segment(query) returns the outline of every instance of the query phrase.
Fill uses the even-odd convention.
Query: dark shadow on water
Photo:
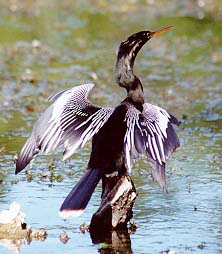
[[[116,253],[121,254],[129,254],[133,253],[133,252],[131,248],[131,242],[130,235],[128,231],[128,227],[123,229],[116,230],[110,231],[101,231],[99,230],[95,232],[90,232],[90,234],[93,244],[103,244],[103,246],[102,247],[98,249],[98,252],[102,254],[108,254],[112,253],[112,254]]]

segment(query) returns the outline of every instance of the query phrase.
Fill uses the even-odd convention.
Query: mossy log
[[[21,239],[25,238],[29,240],[34,240],[32,239],[39,240],[43,240],[46,238],[47,234],[46,230],[44,229],[32,229],[28,227],[27,227],[26,223],[20,223],[22,224],[14,223],[0,224],[0,239]]]

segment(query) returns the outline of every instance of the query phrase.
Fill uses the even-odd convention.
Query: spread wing
[[[166,190],[165,164],[167,159],[180,144],[177,136],[172,124],[180,125],[178,121],[175,117],[168,113],[163,109],[157,106],[147,103],[143,104],[143,111],[142,113],[132,106],[128,110],[126,116],[127,127],[127,131],[125,137],[124,143],[126,158],[126,163],[130,171],[131,169],[133,160],[138,159],[141,155],[146,154],[149,163],[151,167],[151,172],[154,178],[165,191]]]
[[[21,151],[16,162],[16,173],[19,173],[32,159],[37,153],[41,152],[48,153],[55,150],[58,147],[64,147],[64,160],[69,157],[79,148],[83,147],[86,142],[95,134],[96,134],[108,119],[113,112],[113,108],[103,108],[93,105],[87,98],[90,91],[94,86],[93,84],[84,84],[70,89],[59,92],[49,98],[49,100],[53,102],[39,118],[35,124],[32,132]]]

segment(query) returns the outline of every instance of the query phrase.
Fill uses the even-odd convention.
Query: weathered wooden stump
[[[106,242],[112,239],[112,234],[114,230],[127,230],[127,224],[133,216],[132,208],[137,195],[136,190],[133,183],[131,179],[126,173],[122,175],[112,176],[103,178],[103,182],[102,187],[103,188],[101,204],[99,208],[96,213],[92,217],[91,222],[89,228],[93,243],[106,241]]]

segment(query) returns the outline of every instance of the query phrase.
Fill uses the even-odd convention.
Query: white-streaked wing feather
[[[149,135],[151,138],[151,142],[148,142],[149,146],[146,145],[145,148],[148,153],[151,153],[151,148],[154,155],[153,159],[157,160],[160,165],[166,162],[166,160],[179,145],[179,140],[173,128],[172,124],[180,125],[175,117],[168,113],[163,109],[157,106],[145,102],[143,112],[140,116],[139,122],[145,139],[146,141]]]
[[[64,133],[64,140],[66,140],[65,148],[63,160],[67,159],[69,157],[75,152],[77,148],[82,147],[83,147],[88,140],[92,138],[93,135],[95,135],[108,119],[114,110],[111,108],[101,108],[88,118],[89,120],[85,121],[84,124],[70,126],[66,131],[66,133]],[[74,139],[76,140],[76,136],[75,135],[78,135],[77,142],[74,142],[73,138]],[[76,134],[70,136],[70,133],[74,133]]]
[[[142,113],[134,107],[130,106],[127,112],[125,121],[127,122],[127,129],[124,141],[124,145],[126,158],[126,163],[129,170],[131,170],[132,164],[132,160],[140,158],[142,154],[146,154],[148,161],[152,168],[151,172],[153,176],[159,183],[162,188],[166,190],[165,170],[165,166],[166,160],[179,145],[179,140],[173,128],[172,124],[179,124],[176,118],[169,114],[163,109],[157,106],[147,103],[143,104],[144,109]]]
[[[144,148],[143,139],[141,139],[142,135],[142,132],[139,123],[139,119],[140,111],[135,108],[134,106],[130,106],[130,107],[127,111],[125,119],[127,126],[127,128],[124,140],[124,146],[126,159],[126,163],[129,171],[131,172],[132,167],[132,163],[134,159],[138,159],[139,155],[140,155],[144,152]]]
[[[30,137],[25,144],[19,156],[16,164],[17,172],[21,171],[30,161],[34,155],[40,151],[46,153],[52,152],[54,150],[58,147],[64,147],[64,155],[63,159],[70,157],[78,148],[83,147],[86,142],[95,135],[108,119],[113,112],[113,108],[101,108],[92,104],[87,98],[90,91],[94,86],[93,84],[84,84],[70,89],[59,92],[48,98],[53,102],[39,118],[34,126]]]

